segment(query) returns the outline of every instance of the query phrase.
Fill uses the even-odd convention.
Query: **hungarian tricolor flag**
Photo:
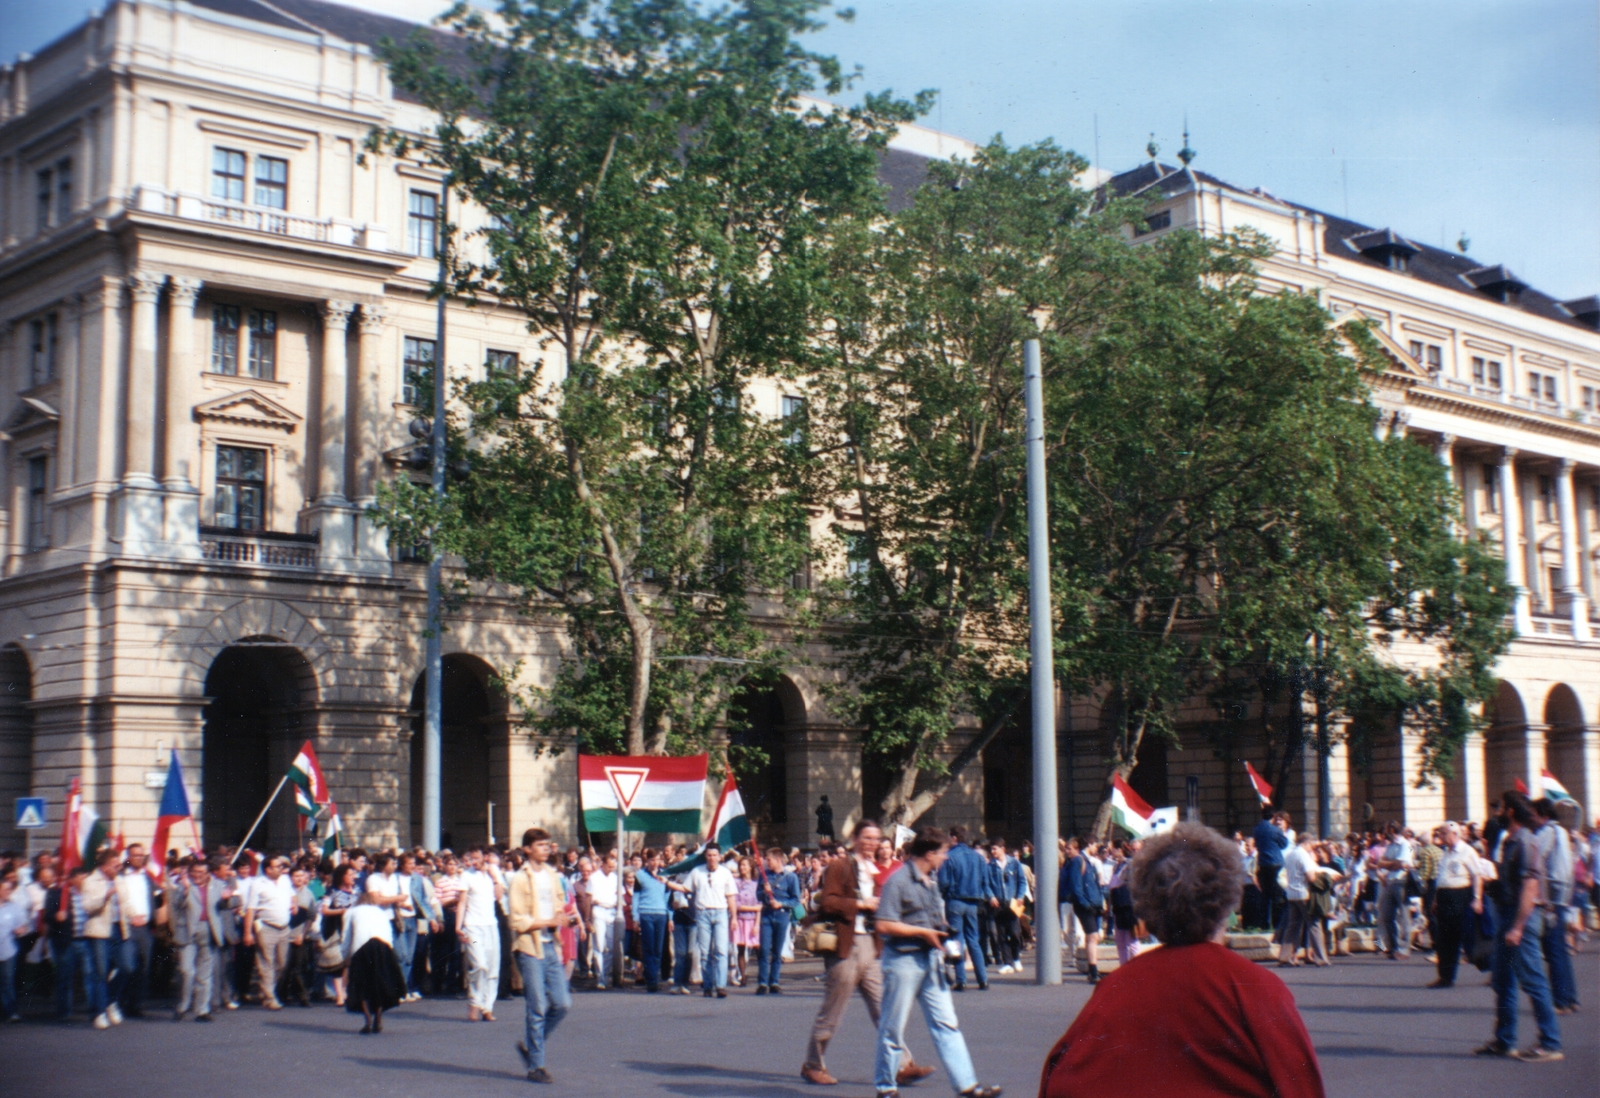
[[[623,817],[623,829],[629,831],[699,835],[709,756],[703,754],[685,757],[639,756],[578,756],[580,797],[585,829],[591,832],[616,832],[619,812]]]
[[[317,806],[329,803],[329,792],[311,741],[306,740],[288,770],[288,779]]]
[[[1564,786],[1549,770],[1543,769],[1541,773],[1542,796],[1558,802],[1564,801],[1575,804],[1577,803]]]
[[[83,803],[80,777],[73,777],[70,782],[59,857],[60,864],[59,873],[63,881],[71,869],[80,865],[92,866],[93,855],[107,842],[108,828],[93,808]]]
[[[743,801],[733,774],[729,772],[717,804],[708,833],[708,840],[717,843],[721,850],[726,851],[751,839],[751,830]]]
[[[1249,778],[1263,807],[1270,805],[1272,800],[1273,788],[1253,767],[1249,762],[1245,760],[1244,764]]]
[[[329,815],[328,826],[328,831],[323,843],[323,853],[325,857],[329,857],[342,845],[342,822],[336,804],[330,800],[328,804]]]
[[[159,878],[164,871],[171,829],[178,822],[193,819],[176,750],[171,753],[168,771],[158,814],[158,818],[150,852],[149,873]]]
[[[1143,838],[1154,831],[1154,810],[1119,775],[1113,774],[1110,801],[1113,821],[1133,836]]]

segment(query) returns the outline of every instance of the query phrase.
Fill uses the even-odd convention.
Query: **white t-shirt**
[[[1443,848],[1438,869],[1436,887],[1440,889],[1466,888],[1471,886],[1473,877],[1477,875],[1479,859],[1476,852],[1464,841],[1458,839],[1454,846]]]
[[[875,894],[876,882],[875,867],[858,857],[853,857],[856,870],[858,900],[871,900]],[[865,913],[858,913],[855,919],[854,931],[858,934],[865,934],[867,930]]]
[[[551,874],[546,872],[533,872],[533,882],[534,916],[538,922],[547,922],[554,919],[557,910],[559,890]],[[548,937],[549,931],[544,933]]]
[[[727,910],[729,906],[729,895],[737,892],[733,875],[725,864],[712,871],[705,866],[699,866],[690,873],[687,881],[696,907],[702,910]]]
[[[496,927],[494,881],[485,871],[469,870],[461,874],[460,881],[463,894],[466,898],[466,906],[462,926],[471,927]]]
[[[1305,901],[1309,899],[1309,879],[1316,875],[1320,868],[1311,853],[1304,846],[1295,845],[1285,853],[1286,898],[1293,901]]]
[[[618,901],[618,884],[616,872],[608,873],[597,869],[587,876],[587,886],[592,904],[597,907],[616,908]]]
[[[398,873],[382,874],[374,873],[367,879],[366,890],[381,898],[402,897],[404,902],[400,907],[384,909],[402,917],[411,914],[410,891],[410,881],[408,877],[401,877]]]

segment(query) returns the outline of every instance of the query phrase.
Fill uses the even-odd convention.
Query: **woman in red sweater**
[[[1223,945],[1227,919],[1240,903],[1244,877],[1237,847],[1201,824],[1182,824],[1147,843],[1133,862],[1130,882],[1136,914],[1162,943],[1103,978],[1096,991],[1047,1058],[1041,1081],[1040,1098],[1111,1098],[1159,1094],[1255,1098],[1323,1098],[1324,1090],[1315,1051],[1289,990],[1274,973],[1240,957]]]

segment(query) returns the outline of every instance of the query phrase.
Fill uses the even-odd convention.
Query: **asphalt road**
[[[513,1047],[521,1032],[520,1002],[503,1001],[496,1023],[467,1023],[465,1002],[432,1000],[392,1012],[382,1035],[358,1036],[360,1018],[328,1005],[272,1013],[248,1006],[207,1026],[174,1023],[163,1013],[97,1033],[81,1019],[66,1027],[44,1020],[0,1028],[0,1095],[117,1095],[132,1098],[273,1098],[277,1095],[337,1095],[341,1098],[438,1098],[439,1094],[526,1095],[531,1091]],[[797,1073],[820,992],[814,961],[787,968],[784,996],[759,998],[735,988],[721,1001],[629,991],[577,994],[573,1013],[554,1039],[548,1063],[558,1086],[537,1091],[575,1098],[682,1095],[691,1098],[871,1098],[871,1038],[864,1006],[854,1003],[828,1055],[829,1067],[844,1085],[824,1091],[802,1083]],[[1584,1012],[1562,1019],[1566,1062],[1546,1065],[1484,1060],[1470,1053],[1491,1034],[1492,993],[1469,967],[1454,990],[1425,990],[1432,969],[1421,957],[1397,963],[1376,957],[1339,958],[1333,968],[1284,970],[1318,1050],[1329,1095],[1352,1098],[1463,1098],[1537,1093],[1539,1098],[1592,1097],[1600,1074],[1600,953],[1576,957]],[[1023,977],[998,978],[988,992],[967,991],[955,1001],[980,1077],[1018,1098],[1035,1094],[1042,1057],[1089,995],[1089,988],[1074,974],[1062,988],[1036,988]],[[926,1032],[914,1015],[907,1034],[918,1061],[935,1063]],[[915,1088],[926,1097],[948,1093],[940,1075]],[[1536,1034],[1524,999],[1523,1044]]]

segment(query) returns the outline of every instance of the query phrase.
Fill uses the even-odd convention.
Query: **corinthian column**
[[[1561,544],[1562,586],[1556,600],[1569,615],[1575,639],[1589,639],[1588,604],[1579,580],[1579,552],[1573,482],[1573,476],[1576,463],[1571,459],[1563,459],[1559,465],[1556,487]]]
[[[169,490],[188,490],[199,484],[198,455],[198,440],[193,424],[193,411],[199,366],[195,357],[195,305],[201,285],[198,279],[176,277],[171,280],[169,296],[169,326],[165,400],[166,438],[163,485]]]
[[[324,324],[321,387],[321,437],[317,503],[339,505],[346,503],[345,482],[347,375],[346,330],[353,306],[346,302],[330,300],[323,303],[321,313]]]
[[[386,325],[386,314],[380,306],[363,304],[359,318],[358,398],[355,429],[352,433],[355,456],[356,478],[355,493],[358,501],[370,502],[374,497],[378,466],[381,460],[382,430],[382,340]]]
[[[1519,636],[1532,633],[1531,613],[1525,574],[1525,559],[1520,545],[1519,518],[1520,499],[1514,462],[1518,450],[1512,447],[1505,447],[1499,469],[1500,499],[1502,523],[1502,544],[1507,583],[1515,590],[1514,627]]]
[[[157,342],[157,303],[164,276],[139,271],[127,279],[132,299],[130,355],[125,410],[125,439],[124,482],[131,486],[150,488],[159,487],[154,476],[156,468],[154,441]]]

